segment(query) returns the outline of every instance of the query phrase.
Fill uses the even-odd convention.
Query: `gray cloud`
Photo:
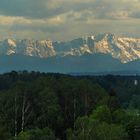
[[[88,10],[92,11],[94,16],[97,18],[105,18],[109,17],[110,13],[117,13],[120,11],[125,11],[125,13],[129,13],[131,12],[135,14],[128,14],[128,16],[134,15],[131,17],[139,18],[139,16],[137,16],[140,12],[138,9],[140,8],[140,1],[138,0],[86,0],[88,1],[82,0],[10,0],[12,1],[6,0],[1,0],[0,7],[0,14],[11,16],[22,16],[28,18],[46,18],[54,16],[71,11],[80,12],[84,10]]]
[[[59,7],[51,7],[51,1],[49,0],[10,0],[12,1],[6,0],[1,0],[0,9],[0,14],[11,16],[22,16],[28,18],[46,18],[60,13],[64,10]]]
[[[56,40],[58,39],[62,40],[75,37],[86,33],[93,32],[112,32],[123,35],[128,34],[126,35],[132,34],[137,36],[140,35],[138,31],[139,26],[140,22],[140,0],[0,0],[0,36],[5,35],[7,31],[13,32],[19,36],[25,37],[30,35],[37,38],[40,37],[44,38],[47,35]]]

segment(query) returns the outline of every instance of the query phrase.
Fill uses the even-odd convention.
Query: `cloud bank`
[[[119,35],[136,36],[140,36],[140,31],[139,27],[140,21],[140,0],[81,0],[1,0],[0,9],[0,37],[5,37],[14,36],[18,38],[26,38],[24,37],[33,38],[51,38],[54,40],[65,40],[74,38],[83,35],[91,33],[111,32]]]

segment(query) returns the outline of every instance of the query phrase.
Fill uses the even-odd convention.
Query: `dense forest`
[[[20,72],[11,71],[13,72],[2,74],[0,76],[0,140],[139,140],[140,138],[140,76],[115,76],[111,75],[101,76],[75,76],[60,74],[33,72],[24,71]]]

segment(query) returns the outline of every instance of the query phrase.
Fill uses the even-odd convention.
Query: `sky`
[[[0,0],[0,38],[17,38],[21,39],[25,38],[38,39],[48,39],[60,41],[66,40],[70,40],[77,37],[93,34],[103,33],[108,32],[121,36],[125,36],[140,37],[140,0]]]

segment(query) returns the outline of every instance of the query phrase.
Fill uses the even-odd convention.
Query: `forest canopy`
[[[74,76],[62,74],[33,72],[24,71],[20,72],[12,71],[13,72],[2,74],[0,76],[0,139],[3,140],[64,140],[134,140],[138,140],[140,136],[140,76],[115,76],[111,75],[101,76]],[[137,85],[135,84],[135,80],[137,80]]]

